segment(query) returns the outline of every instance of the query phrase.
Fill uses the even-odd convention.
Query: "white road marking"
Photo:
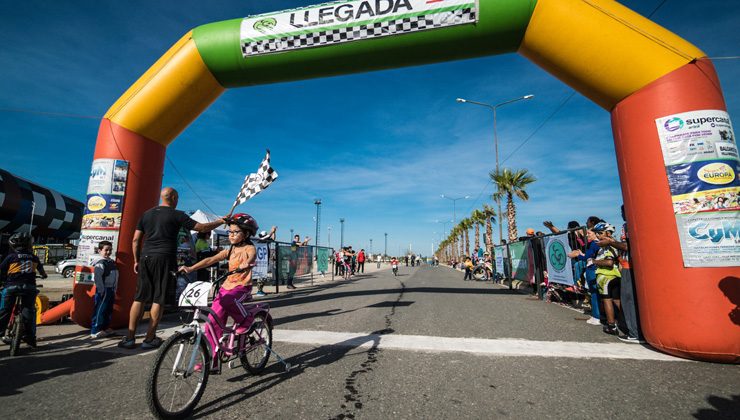
[[[646,346],[622,343],[601,343],[550,341],[537,341],[521,339],[498,339],[458,338],[391,334],[385,335],[337,332],[290,330],[276,329],[273,333],[274,341],[310,345],[371,348],[375,343],[379,349],[388,349],[433,352],[461,352],[482,355],[520,357],[550,357],[587,359],[592,358],[647,360],[670,361],[688,361],[683,359],[664,354]]]
[[[357,348],[370,348],[374,345],[381,349],[428,352],[432,353],[449,352],[460,352],[486,356],[570,358],[587,359],[620,359],[670,361],[690,361],[661,353],[648,346],[622,343],[602,343],[551,341],[542,341],[504,338],[500,339],[461,338],[391,334],[385,335],[365,333],[336,332],[279,329],[273,330],[273,339],[278,342],[315,346],[333,346]],[[92,350],[137,355],[148,355],[152,351],[142,351],[138,346],[134,351],[117,348],[117,340],[90,340],[86,335],[58,340],[51,339],[41,343],[38,353],[53,353],[69,350]],[[164,340],[183,326],[173,326],[158,331],[158,335]],[[138,335],[137,344],[143,340],[143,335]]]

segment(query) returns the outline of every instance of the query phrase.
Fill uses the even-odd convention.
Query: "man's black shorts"
[[[150,255],[143,256],[139,263],[139,271],[137,283],[137,291],[134,300],[139,302],[164,304],[165,302],[168,283],[172,277],[172,273],[176,271],[176,259],[170,256],[164,255]]]

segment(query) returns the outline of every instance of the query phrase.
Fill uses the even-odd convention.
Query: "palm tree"
[[[468,256],[470,255],[469,230],[473,227],[474,223],[470,218],[466,218],[461,220],[460,224],[463,230],[465,247],[465,251],[464,255]]]
[[[484,216],[486,226],[485,239],[485,243],[487,252],[489,252],[489,255],[493,255],[492,249],[493,247],[493,240],[492,223],[495,223],[496,217],[496,211],[491,207],[484,203],[482,212]]]
[[[495,186],[497,186],[497,190],[492,197],[499,200],[505,197],[507,201],[507,210],[508,232],[510,241],[516,240],[518,236],[516,221],[516,209],[514,204],[513,197],[515,195],[525,202],[529,197],[525,189],[530,184],[536,181],[536,178],[525,169],[513,171],[507,168],[497,171],[492,171],[489,175]]]
[[[475,247],[480,247],[480,229],[481,225],[485,223],[485,215],[480,209],[476,209],[471,213],[470,220],[474,223],[475,231]]]

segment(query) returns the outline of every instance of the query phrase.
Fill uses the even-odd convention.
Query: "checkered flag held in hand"
[[[256,173],[251,173],[246,176],[242,187],[236,199],[232,209],[248,200],[268,187],[274,180],[278,178],[278,174],[270,165],[270,151],[267,150],[266,155]]]

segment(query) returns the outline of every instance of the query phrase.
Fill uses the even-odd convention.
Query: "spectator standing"
[[[473,264],[471,258],[466,256],[465,259],[463,266],[465,272],[464,277],[464,281],[469,280],[473,280],[472,275]]]
[[[357,257],[356,253],[352,248],[352,246],[349,246],[348,249],[351,258],[350,261],[351,273],[353,276],[356,272],[357,262]]]
[[[364,266],[366,258],[365,252],[364,249],[361,249],[358,254],[357,256],[357,260],[358,266],[357,271],[363,273],[364,275]]]
[[[308,245],[310,238],[306,236],[303,242],[300,241],[300,236],[296,234],[293,239],[291,246],[291,252],[289,262],[289,270],[286,288],[290,289],[294,289],[296,288],[293,283],[296,270],[297,270],[298,260],[298,250],[300,247]]]
[[[616,324],[617,313],[621,311],[620,283],[621,277],[618,264],[618,254],[616,249],[609,245],[602,245],[601,242],[607,243],[611,241],[611,236],[615,230],[613,226],[607,223],[598,223],[593,229],[599,240],[599,250],[594,262],[597,267],[596,269],[597,281],[607,320],[607,324],[604,327],[604,332],[613,335],[618,335]]]
[[[94,270],[93,278],[95,283],[94,308],[91,323],[91,329],[90,334],[91,338],[96,339],[105,337],[113,333],[113,330],[109,328],[118,281],[118,272],[116,264],[110,257],[112,250],[112,243],[108,241],[102,241],[98,244],[97,251],[97,255],[92,259],[91,264]]]
[[[334,255],[335,269],[335,276],[338,276],[343,275],[343,269],[344,265],[343,261],[344,257],[343,250],[341,249],[337,251],[336,251]]]
[[[599,242],[599,246],[612,246],[620,251],[619,261],[621,266],[620,272],[621,276],[620,293],[620,299],[622,311],[627,330],[627,335],[618,339],[628,343],[643,343],[644,341],[640,328],[635,297],[635,289],[629,257],[629,238],[624,207],[623,205],[621,210],[624,223],[622,228],[621,237],[621,242],[610,237],[606,238]]]
[[[567,255],[585,263],[585,276],[586,282],[590,295],[591,317],[586,322],[591,325],[601,325],[600,319],[601,315],[599,307],[599,297],[598,286],[596,280],[596,266],[594,260],[599,252],[598,239],[592,229],[587,230],[587,244],[585,254],[580,248],[572,251]]]
[[[138,276],[136,293],[130,312],[128,333],[117,345],[123,348],[132,349],[136,347],[135,338],[136,328],[143,314],[145,304],[151,303],[150,322],[142,347],[144,350],[158,347],[162,341],[155,333],[162,314],[162,306],[165,302],[168,284],[171,278],[171,273],[176,271],[177,243],[178,232],[181,228],[203,232],[208,232],[223,224],[224,218],[208,223],[198,223],[181,211],[176,210],[179,197],[177,191],[170,187],[165,187],[160,194],[161,204],[145,212],[139,221],[133,237],[132,249],[134,258],[134,271]]]

